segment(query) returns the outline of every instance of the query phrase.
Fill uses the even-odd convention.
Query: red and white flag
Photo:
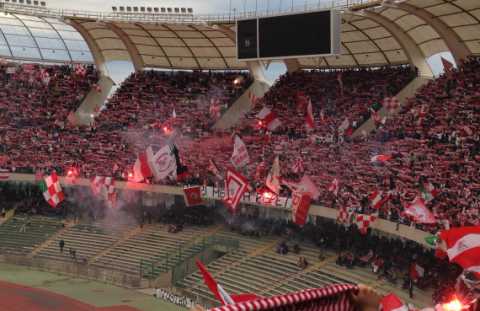
[[[113,177],[95,176],[91,181],[91,188],[94,195],[102,195],[105,200],[110,207],[116,207],[116,202],[115,181]]]
[[[367,234],[370,224],[374,222],[377,218],[377,215],[373,215],[357,214],[356,217],[356,223],[359,230],[361,234]]]
[[[40,183],[40,187],[42,192],[45,199],[49,204],[50,206],[55,207],[64,200],[64,194],[62,189],[57,175],[54,170],[50,175],[45,177]]]
[[[148,178],[153,176],[153,174],[152,170],[150,166],[150,162],[153,157],[153,152],[151,148],[152,147],[148,147],[146,151],[140,153],[134,165],[133,170],[133,175],[134,173],[133,180],[135,182],[141,182]]]
[[[389,155],[379,154],[381,155],[376,155],[371,158],[370,162],[375,163],[385,163],[392,159],[392,157],[393,156]]]
[[[391,293],[389,294],[384,296],[380,302],[379,309],[379,311],[409,311],[409,308],[395,295]]]
[[[251,294],[230,295],[225,291],[221,285],[216,282],[216,281],[206,268],[200,260],[196,260],[196,264],[200,271],[202,275],[205,284],[210,290],[214,295],[216,299],[220,301],[224,305],[230,305],[236,303],[240,303],[258,299],[262,297]]]
[[[339,182],[337,178],[334,178],[330,185],[329,184],[328,191],[333,193],[336,196],[338,196],[339,186]]]
[[[248,189],[248,180],[243,176],[239,173],[232,169],[228,169],[227,171],[225,183],[225,194],[224,201],[229,207],[234,213],[243,195]]]
[[[235,168],[239,168],[243,167],[248,164],[250,160],[248,152],[246,147],[244,143],[238,135],[235,135],[234,142],[234,148],[233,153],[231,157],[231,161]]]
[[[380,191],[376,190],[370,194],[368,198],[373,208],[378,209],[382,207],[389,199],[389,195],[388,194],[384,196],[384,195],[383,191]]]
[[[413,262],[410,267],[409,274],[411,279],[415,281],[417,281],[424,276],[424,271],[425,271],[423,267],[414,262]]]
[[[470,227],[463,227],[453,228],[449,230],[444,230],[440,232],[440,238],[446,245],[446,251],[450,262],[456,263],[464,269],[476,272],[480,277],[480,226],[472,226]]]
[[[292,216],[293,220],[297,225],[302,226],[306,223],[306,221],[308,213],[310,207],[311,197],[309,193],[299,192],[293,192],[292,197]]]
[[[405,207],[405,215],[406,215],[412,218],[414,222],[418,223],[429,224],[436,224],[436,219],[432,212],[426,207],[424,198],[416,197],[409,205]]]
[[[173,176],[174,180],[176,178],[177,166],[177,162],[171,146],[167,144],[163,147],[154,155],[150,154],[151,148],[146,150],[148,155],[147,159],[153,175],[156,181],[164,180],[169,176]]]
[[[314,129],[315,127],[315,122],[314,118],[312,105],[311,100],[309,100],[306,109],[306,114],[305,118],[306,124],[309,129]]]
[[[304,163],[302,158],[301,157],[297,157],[294,162],[292,167],[292,171],[297,174],[299,173],[303,173],[304,171]]]
[[[209,159],[209,163],[208,170],[216,177],[220,180],[223,180],[223,177],[219,170],[217,165],[216,164],[213,159]]]
[[[298,184],[296,184],[295,191],[297,191],[309,194],[311,198],[312,198],[317,201],[320,195],[320,192],[316,185],[308,175],[304,175]]]
[[[281,122],[275,112],[274,112],[270,109],[266,107],[264,107],[256,116],[259,121],[260,126],[266,128],[272,132],[276,130],[277,128],[281,126]]]
[[[280,167],[279,157],[277,155],[274,160],[272,167],[268,175],[265,183],[267,188],[272,192],[278,195],[280,191],[281,180],[281,176]]]
[[[186,187],[183,189],[184,193],[184,198],[186,206],[190,207],[191,206],[202,205],[203,201],[201,197],[201,187],[199,186],[193,186],[191,187]]]

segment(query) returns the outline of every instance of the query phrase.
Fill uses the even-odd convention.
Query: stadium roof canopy
[[[402,64],[410,63],[418,67],[421,72],[431,71],[425,60],[436,53],[450,51],[457,61],[471,54],[480,54],[480,0],[365,0],[339,0],[334,4],[342,13],[342,54],[338,56],[296,59],[296,66],[300,68],[318,68],[375,65]],[[137,69],[148,67],[195,69],[236,69],[247,68],[247,64],[236,61],[234,17],[229,15],[219,16],[181,16],[177,17],[145,14],[139,15],[122,15],[110,13],[75,12],[44,10],[40,12],[31,12],[37,16],[59,17],[78,31],[88,44],[97,64],[113,60],[131,60]],[[319,7],[302,7],[301,10],[313,10]],[[246,13],[238,17],[254,16],[256,13]],[[40,18],[53,24],[54,19]],[[16,6],[15,13],[20,9]],[[77,40],[81,39],[77,33]]]
[[[93,62],[93,58],[89,48],[82,36],[73,28],[56,18],[41,17],[16,14],[0,14],[0,57],[14,58],[18,59],[40,61],[81,62]]]

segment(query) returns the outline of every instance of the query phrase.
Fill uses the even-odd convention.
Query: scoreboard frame
[[[237,61],[245,62],[249,61],[268,60],[277,60],[301,58],[321,57],[325,57],[339,55],[341,54],[341,15],[340,11],[332,9],[322,9],[324,10],[319,10],[299,12],[291,13],[289,12],[272,15],[251,18],[241,18],[237,19],[235,25],[236,49],[235,49]],[[260,20],[262,19],[286,16],[301,15],[313,13],[325,12],[330,11],[330,52],[322,54],[294,55],[287,55],[268,57],[260,57]],[[251,21],[256,20],[256,51],[257,57],[251,58],[239,58],[238,23],[244,21]]]

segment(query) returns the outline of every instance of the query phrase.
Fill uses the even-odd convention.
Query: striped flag
[[[297,292],[289,293],[282,295],[263,298],[259,297],[255,299],[251,299],[240,302],[235,301],[235,305],[226,305],[210,309],[210,311],[230,311],[234,310],[251,311],[277,311],[284,310],[307,311],[353,311],[358,309],[350,298],[351,294],[358,292],[358,286],[347,284],[334,284],[321,288],[315,288],[302,290]]]
[[[266,107],[264,107],[256,116],[259,121],[260,126],[263,127],[267,128],[268,130],[273,132],[274,131],[279,127],[281,126],[281,122],[275,112],[274,112],[270,109]]]
[[[413,219],[416,223],[431,224],[436,224],[436,219],[432,212],[426,207],[424,198],[416,197],[409,205],[405,207],[405,214]]]
[[[470,270],[480,274],[480,226],[473,226],[471,227],[465,227],[453,228],[449,230],[444,230],[440,232],[440,238],[446,245],[446,250],[449,260],[461,266],[462,268]]]

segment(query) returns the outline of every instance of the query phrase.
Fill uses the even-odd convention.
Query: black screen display
[[[260,58],[268,58],[286,56],[315,55],[320,54],[331,54],[331,18],[330,11],[317,12],[283,16],[265,18],[259,19],[259,34]]]
[[[248,20],[238,21],[237,26],[237,47],[238,59],[253,59],[258,57],[257,52],[257,20],[256,19],[252,20]]]

